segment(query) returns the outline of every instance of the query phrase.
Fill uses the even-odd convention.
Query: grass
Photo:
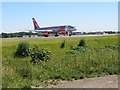
[[[72,38],[47,38],[27,39],[3,39],[2,42],[2,64],[3,62],[2,68],[3,76],[2,74],[3,84],[3,88],[29,88],[32,86],[46,86],[50,84],[55,84],[60,80],[82,79],[86,77],[90,77],[101,76],[110,74],[118,74],[118,47],[116,50],[116,48],[104,47],[110,45],[111,47],[114,45],[117,47],[118,39],[118,35],[113,35],[115,36],[104,36],[92,37]],[[30,57],[24,58],[15,58],[14,56],[17,46],[20,41],[26,41],[30,43],[30,47],[33,47],[35,45],[42,47],[44,46],[50,50],[52,54],[50,59],[46,61],[42,61],[37,65],[32,65],[30,62],[31,58]],[[69,51],[71,46],[77,46],[80,40],[80,39],[84,39],[86,41],[87,47],[87,48],[80,49],[76,52],[79,52],[74,54],[68,54],[67,56],[66,52]],[[65,47],[63,48],[60,47],[61,45],[65,40]]]

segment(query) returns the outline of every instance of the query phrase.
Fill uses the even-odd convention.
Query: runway
[[[91,37],[102,36],[106,36],[119,35],[117,34],[105,34],[107,35],[100,34],[96,34],[94,35],[76,35],[68,36],[64,36],[52,37],[54,36],[46,37],[43,36],[39,37],[20,37],[8,38],[1,38],[4,39],[26,39],[39,38],[75,38],[79,37],[77,38],[82,37]]]

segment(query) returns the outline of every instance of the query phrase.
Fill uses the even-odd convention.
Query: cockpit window
[[[72,26],[68,26],[68,28],[75,28]]]

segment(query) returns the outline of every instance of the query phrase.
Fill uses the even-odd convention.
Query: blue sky
[[[13,32],[24,31],[29,29],[32,30],[33,28],[33,24],[31,18],[34,17],[38,23],[40,27],[48,26],[65,25],[75,25],[79,32],[80,31],[86,31],[84,32],[91,31],[96,31],[113,30],[117,30],[118,28],[118,3],[116,2],[3,2],[2,5],[2,32]]]

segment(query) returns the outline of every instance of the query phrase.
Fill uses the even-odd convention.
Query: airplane
[[[77,30],[74,26],[68,25],[59,26],[45,27],[41,27],[43,28],[39,27],[39,26],[35,19],[33,17],[32,19],[34,26],[34,30],[33,31],[40,33],[42,33],[43,36],[48,37],[50,35],[55,35],[53,36],[58,37],[60,35],[66,35],[71,36],[72,35],[72,31],[76,31]]]

